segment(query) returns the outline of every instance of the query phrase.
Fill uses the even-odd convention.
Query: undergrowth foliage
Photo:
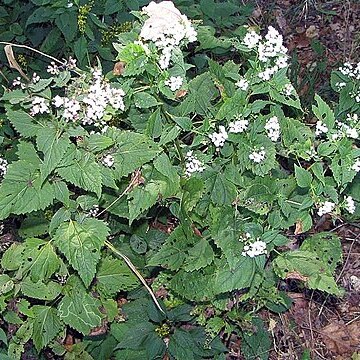
[[[276,312],[286,311],[292,303],[279,285],[283,279],[297,279],[308,288],[339,296],[343,293],[332,276],[341,259],[341,246],[336,234],[320,233],[306,238],[298,249],[290,251],[289,238],[311,230],[314,220],[326,215],[336,221],[358,218],[360,155],[358,142],[359,79],[354,65],[333,73],[333,89],[340,92],[340,102],[331,107],[317,95],[312,109],[318,123],[305,125],[298,95],[287,77],[287,51],[277,30],[271,27],[263,33],[244,25],[225,39],[216,37],[209,27],[192,22],[168,1],[157,4],[153,2],[134,15],[137,19],[128,31],[120,34],[114,47],[118,53],[116,71],[103,75],[100,62],[88,72],[77,68],[73,59],[61,64],[51,63],[46,79],[35,76],[28,82],[17,79],[1,98],[6,114],[2,129],[4,154],[1,159],[0,218],[7,229],[16,223],[15,240],[2,246],[0,285],[0,307],[4,329],[0,333],[4,358],[19,359],[24,351],[42,354],[45,349],[68,359],[79,357],[99,359],[162,359],[166,352],[170,359],[225,359],[226,348],[217,336],[220,332],[225,339],[234,332],[242,337],[245,357],[266,359],[271,344],[257,311],[264,307]],[[232,50],[234,60],[220,61],[204,51],[205,64],[200,73],[194,66],[192,52],[221,47]],[[69,347],[64,340],[69,335],[82,341]],[[152,278],[152,291],[142,278]]]

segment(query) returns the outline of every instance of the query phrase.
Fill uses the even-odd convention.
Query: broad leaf
[[[55,308],[47,306],[36,305],[31,308],[34,314],[33,325],[33,333],[32,338],[35,346],[38,351],[47,346],[54,337],[59,333],[63,326],[56,312]]]
[[[86,287],[88,287],[93,279],[96,272],[96,267],[100,257],[100,250],[104,243],[109,233],[109,229],[103,221],[91,218],[87,218],[81,223],[72,220],[59,226],[54,237],[54,242],[59,249],[65,256],[73,268],[76,270],[83,281]]]
[[[53,187],[50,183],[46,182],[43,185],[40,176],[40,172],[37,166],[29,162],[20,160],[9,165],[8,170],[0,187],[0,219],[3,219],[7,217],[12,213],[17,214],[25,214],[37,210],[44,209],[53,202],[54,194]]]

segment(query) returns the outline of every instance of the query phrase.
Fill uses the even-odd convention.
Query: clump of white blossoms
[[[62,117],[64,118],[66,122],[70,121],[75,122],[79,117],[79,112],[81,111],[81,107],[80,102],[75,99],[71,99],[66,97],[61,97],[57,94],[53,99],[52,104],[57,108],[58,108],[62,107],[63,109]]]
[[[358,158],[352,166],[352,170],[354,170],[356,172],[360,172],[360,158]]]
[[[317,120],[315,131],[315,135],[318,136],[319,136],[324,133],[327,133],[329,129],[328,128],[323,122],[319,120],[318,122]]]
[[[185,39],[189,42],[194,42],[197,38],[196,32],[189,19],[178,10],[171,1],[163,1],[159,3],[152,2],[147,6],[142,8],[142,11],[149,17],[145,22],[141,30],[140,37],[146,41],[152,41],[155,45],[160,53],[159,66],[163,69],[169,68],[172,53],[175,48],[180,46],[181,41]]]
[[[285,96],[290,97],[295,91],[295,89],[293,85],[289,83],[285,85],[282,91]]]
[[[259,60],[264,64],[264,69],[258,75],[262,80],[267,81],[271,79],[271,77],[281,69],[287,67],[288,64],[287,49],[283,44],[283,38],[277,30],[270,25],[264,39],[253,31],[247,33],[243,40],[244,45],[251,49],[256,48],[258,55]]]
[[[351,214],[353,214],[355,212],[356,208],[355,203],[352,197],[351,196],[347,196],[344,198],[345,202],[345,209]]]
[[[323,216],[325,214],[330,213],[334,210],[335,206],[335,203],[329,201],[325,201],[319,208],[317,213],[319,216]]]
[[[248,31],[243,40],[244,45],[251,49],[255,48],[258,44],[262,37],[254,31],[252,30],[250,31]]]
[[[34,116],[38,114],[50,113],[50,111],[49,104],[47,100],[41,97],[35,96],[32,100],[32,107],[30,111],[30,113],[33,117]]]
[[[1,157],[0,158],[0,176],[2,176],[2,177],[6,174],[7,170],[8,164],[7,160]]]
[[[114,164],[114,157],[111,155],[109,154],[105,156],[102,160],[103,165],[107,166],[108,167],[112,167]]]
[[[240,133],[245,132],[249,124],[249,121],[245,119],[240,119],[242,120],[237,120],[229,124],[229,133]]]
[[[102,75],[101,70],[93,69],[93,75],[92,82],[85,97],[84,97],[82,101],[85,105],[85,115],[82,121],[83,125],[93,125],[100,128],[106,125],[103,119],[107,106],[110,106],[116,109],[124,110],[125,106],[123,100],[125,94],[122,89],[111,87],[109,83],[105,81],[104,77]]]
[[[59,65],[52,61],[49,66],[48,64],[47,71],[48,73],[52,75],[59,75],[61,71],[68,70],[72,70],[76,68],[76,59],[75,59],[70,56],[68,60],[64,59],[63,60],[62,64],[59,63]]]
[[[89,211],[88,209],[87,217],[96,217],[98,215],[99,211],[99,207],[98,205],[94,205]]]
[[[185,171],[186,175],[186,176],[190,176],[194,173],[197,172],[201,172],[205,170],[204,164],[199,160],[197,158],[193,153],[193,151],[188,151],[186,155]]]
[[[219,132],[215,132],[209,135],[209,137],[210,139],[217,149],[218,151],[219,149],[219,148],[223,147],[228,137],[228,134],[224,126],[219,126]]]
[[[258,239],[254,242],[249,244],[250,245],[245,245],[243,249],[242,256],[248,256],[252,258],[253,258],[260,255],[267,254],[266,243]]]
[[[261,147],[260,150],[255,150],[251,153],[249,155],[249,159],[256,163],[260,163],[265,159],[266,155],[266,153],[264,147]]]
[[[356,64],[352,64],[348,62],[343,64],[343,66],[339,68],[339,71],[344,75],[357,80],[360,80],[360,62]]]
[[[275,142],[279,139],[280,135],[280,125],[277,117],[275,116],[274,116],[267,120],[267,121],[265,125],[265,130],[267,131],[267,135],[270,139],[271,141]]]
[[[180,76],[171,76],[169,79],[164,82],[165,84],[165,85],[169,86],[172,91],[176,91],[176,90],[180,89],[183,83],[183,78]]]
[[[241,79],[237,81],[235,85],[239,88],[244,91],[248,91],[247,90],[249,87],[249,83],[245,78],[241,78]]]

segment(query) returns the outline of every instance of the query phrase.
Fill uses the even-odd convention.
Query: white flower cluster
[[[336,121],[336,124],[342,134],[343,135],[353,139],[355,139],[359,138],[359,134],[357,129],[355,127],[358,123],[359,119],[357,114],[350,115],[352,114],[347,114],[347,116],[346,120],[347,124],[343,123],[345,122]]]
[[[152,41],[160,52],[159,66],[163,69],[169,68],[172,53],[175,48],[179,46],[182,40],[186,39],[190,42],[196,41],[196,32],[188,18],[177,9],[171,1],[163,1],[159,3],[152,2],[147,6],[142,8],[142,11],[149,17],[145,22],[141,30],[140,37],[146,41]]]
[[[67,122],[71,121],[74,122],[79,119],[79,113],[81,109],[80,102],[75,99],[70,99],[66,97],[61,97],[57,94],[53,99],[53,105],[57,108],[61,108],[62,106],[63,110],[62,116]]]
[[[279,139],[280,135],[280,125],[277,117],[275,116],[274,116],[267,120],[267,121],[265,125],[265,128],[267,132],[267,136],[269,137],[271,141],[275,142]]]
[[[253,258],[260,255],[267,254],[266,243],[258,239],[254,242],[249,244],[250,245],[245,245],[242,254],[242,256],[248,256],[252,258]]]
[[[356,102],[359,103],[360,103],[360,91],[354,91],[350,93],[350,96],[355,99]]]
[[[235,85],[239,88],[244,91],[248,91],[247,90],[249,86],[249,82],[244,78],[241,78],[241,79],[237,81]]]
[[[125,94],[123,90],[121,89],[112,88],[109,83],[106,82],[102,75],[101,70],[93,70],[93,76],[92,83],[89,89],[87,94],[82,101],[86,105],[85,112],[85,116],[81,122],[85,125],[93,125],[100,128],[106,125],[103,119],[107,106],[110,106],[116,109],[124,110],[125,106],[124,105],[123,98]]]
[[[354,164],[353,163],[352,170],[354,170],[356,172],[360,172],[360,158],[359,158],[357,159],[356,160]]]
[[[294,93],[295,89],[293,85],[289,83],[285,85],[282,91],[285,96],[289,97]]]
[[[255,150],[251,153],[249,155],[249,159],[256,163],[260,163],[265,159],[266,155],[266,153],[264,147],[261,147],[260,150]]]
[[[271,79],[271,77],[281,69],[286,67],[288,64],[287,52],[287,48],[283,44],[283,38],[276,29],[270,26],[266,35],[264,39],[253,31],[248,32],[243,40],[244,45],[251,49],[257,47],[258,56],[259,60],[265,64],[265,68],[258,75],[262,80],[266,81]]]
[[[59,75],[61,71],[67,70],[71,70],[76,68],[76,59],[75,59],[70,56],[68,60],[64,59],[62,64],[60,65],[56,64],[55,61],[52,61],[48,66],[46,71],[52,75]]]
[[[210,140],[211,140],[217,149],[217,150],[223,146],[228,137],[228,134],[224,126],[219,126],[219,132],[215,132],[209,135]]]
[[[323,122],[319,120],[318,122],[317,120],[315,131],[315,135],[318,136],[319,136],[324,133],[327,133],[329,129],[328,128]]]
[[[94,205],[89,211],[88,209],[87,217],[96,217],[98,215],[99,211],[99,207],[98,205]]]
[[[0,176],[2,176],[2,177],[6,174],[7,170],[8,164],[7,160],[1,157],[0,158]]]
[[[237,120],[229,124],[229,133],[240,133],[245,132],[249,124],[249,121],[245,119],[240,119],[242,120]]]
[[[339,71],[344,75],[357,80],[360,80],[360,62],[356,64],[352,64],[348,62],[343,64],[343,66],[339,68]]]
[[[47,100],[41,97],[35,96],[32,100],[32,107],[30,111],[30,113],[33,117],[34,116],[38,114],[50,113],[50,111],[49,104]]]
[[[165,84],[165,85],[169,86],[172,91],[176,91],[176,90],[180,89],[183,83],[183,78],[180,76],[171,76],[169,79],[164,82]]]
[[[112,167],[114,164],[114,157],[111,155],[109,154],[105,156],[102,160],[103,165],[107,166],[108,167]]]
[[[325,201],[319,208],[317,213],[319,216],[323,216],[325,214],[330,213],[334,210],[335,206],[335,203],[329,201]]]
[[[351,196],[347,196],[344,198],[345,202],[345,209],[351,214],[353,214],[355,212],[356,208],[355,203],[352,197]]]
[[[261,39],[263,38],[258,34],[255,31],[251,30],[252,31],[248,31],[243,40],[244,45],[250,49],[252,49],[256,47]]]
[[[193,156],[193,151],[188,151],[186,155],[185,173],[186,173],[187,176],[191,176],[192,174],[196,172],[200,172],[204,171],[205,168],[203,163],[199,160],[197,158],[194,154]]]
[[[31,80],[34,84],[40,81],[40,76],[36,74],[38,73],[34,72]]]

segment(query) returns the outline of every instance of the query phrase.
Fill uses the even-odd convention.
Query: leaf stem
[[[154,293],[147,283],[143,277],[132,263],[130,259],[119,251],[107,240],[106,239],[105,244],[106,246],[117,255],[122,258],[127,265],[133,272],[144,286],[149,293],[155,304],[160,311],[165,314],[165,312],[162,308],[156,297]]]

